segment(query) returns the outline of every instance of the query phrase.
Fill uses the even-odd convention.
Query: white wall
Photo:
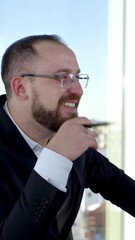
[[[122,142],[122,165],[126,173],[135,179],[135,158],[134,154],[135,144],[135,86],[135,0],[109,0],[109,10],[108,33],[108,87],[107,91],[108,99],[108,114],[110,118],[120,122],[122,129],[122,133],[123,137]],[[122,231],[122,240],[130,240],[135,239],[135,221],[133,217],[126,213],[124,213],[124,223]]]
[[[129,175],[135,179],[135,156],[134,152],[135,146],[135,96],[135,1],[133,0],[125,0],[125,69],[124,73],[125,97],[125,149],[125,170]],[[135,220],[127,214],[125,214],[125,240],[134,239],[135,239]]]

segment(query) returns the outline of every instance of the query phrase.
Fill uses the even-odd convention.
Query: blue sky
[[[72,49],[73,49],[77,56],[80,67],[83,73],[89,74],[90,78],[90,84],[83,97],[80,107],[80,115],[86,115],[84,116],[100,119],[105,117],[106,99],[105,95],[107,69],[107,4],[108,0],[35,0],[0,0],[0,60],[6,48],[13,42],[22,37],[35,34],[57,34],[61,36]],[[0,93],[4,93],[4,88],[0,82]]]

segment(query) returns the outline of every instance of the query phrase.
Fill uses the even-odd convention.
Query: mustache
[[[74,94],[69,94],[71,95],[64,96],[60,98],[59,103],[60,104],[63,102],[65,102],[69,100],[76,100],[79,104],[81,97],[78,96]]]

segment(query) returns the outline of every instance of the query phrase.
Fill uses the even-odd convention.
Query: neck
[[[33,119],[26,113],[24,115],[22,110],[21,115],[19,111],[15,111],[18,109],[14,108],[13,108],[8,104],[7,103],[7,108],[5,109],[7,113],[9,116],[17,126],[20,129],[30,138],[44,147],[48,142],[50,138],[54,135],[54,132],[44,127],[38,123]],[[17,109],[15,110],[13,109]],[[29,117],[26,117],[27,116]]]

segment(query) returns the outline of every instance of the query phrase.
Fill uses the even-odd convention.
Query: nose
[[[81,84],[77,81],[75,82],[74,82],[68,90],[70,93],[78,95],[80,98],[83,94],[83,90]]]

